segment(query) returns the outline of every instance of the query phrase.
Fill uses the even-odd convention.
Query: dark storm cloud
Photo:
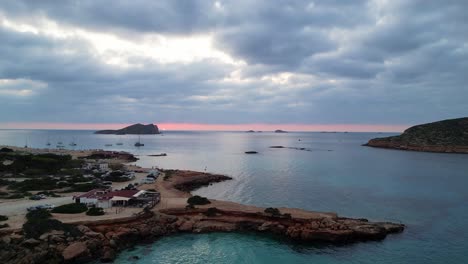
[[[468,3],[462,0],[365,1],[92,1],[3,1],[0,5],[0,18],[4,17],[15,23],[35,24],[43,18],[70,29],[77,28],[99,33],[114,34],[136,43],[143,42],[147,34],[161,34],[169,36],[209,35],[213,37],[214,47],[245,63],[239,66],[214,59],[201,59],[189,62],[160,63],[142,53],[126,58],[129,62],[144,67],[119,67],[105,63],[90,42],[77,36],[62,38],[11,29],[0,23],[0,79],[25,80],[38,83],[37,87],[30,83],[21,81],[13,85],[0,84],[0,98],[9,98],[0,108],[0,121],[19,121],[128,122],[147,119],[175,122],[239,123],[246,122],[349,123],[415,123],[437,119],[467,115],[464,98],[468,98],[468,20],[466,14]],[[14,97],[15,91],[30,84],[31,95]],[[289,82],[276,81],[282,73],[293,74]],[[291,82],[294,78],[299,80],[300,88]],[[225,81],[233,78],[233,72],[238,81]],[[302,79],[296,76],[310,76]],[[64,109],[60,114],[57,108]]]

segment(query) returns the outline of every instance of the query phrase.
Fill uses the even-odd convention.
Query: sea
[[[141,135],[141,142],[145,145],[138,148],[134,146],[138,136],[98,135],[92,131],[52,130],[0,130],[0,144],[44,148],[49,140],[53,148],[60,140],[68,149],[99,149],[128,151],[138,156],[140,166],[204,171],[229,175],[233,180],[198,189],[195,193],[206,197],[268,207],[291,207],[317,211],[336,212],[341,216],[363,218],[375,221],[390,221],[404,223],[407,227],[403,233],[390,235],[383,241],[369,242],[335,246],[326,244],[299,244],[278,238],[254,234],[224,233],[177,235],[160,239],[151,244],[142,244],[119,254],[115,263],[330,263],[409,263],[413,264],[452,263],[468,263],[468,155],[412,152],[365,147],[361,145],[372,138],[394,135],[387,133],[325,133],[311,132],[271,133],[172,131],[166,131],[161,135]],[[167,153],[166,157],[152,157],[147,155]],[[244,151],[257,151],[258,154],[245,155]],[[269,146],[280,145],[288,148],[274,149]],[[69,146],[74,141],[77,146]],[[118,147],[117,141],[124,144]]]

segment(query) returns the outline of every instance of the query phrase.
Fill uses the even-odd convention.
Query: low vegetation
[[[274,217],[279,217],[289,219],[293,218],[292,217],[290,213],[287,213],[281,214],[280,210],[278,208],[274,208],[270,207],[264,210],[264,213],[268,214]]]
[[[280,213],[279,209],[270,207],[268,208],[267,208],[263,211],[267,214],[269,214],[273,216],[279,216],[281,215],[281,211]]]
[[[86,205],[85,204],[77,203],[70,203],[72,204],[67,204],[56,207],[52,210],[52,213],[71,214],[76,214],[86,212],[88,209]]]
[[[86,213],[86,215],[91,216],[97,216],[104,215],[105,213],[103,209],[102,208],[94,207],[92,208],[90,208]]]
[[[3,215],[0,215],[0,221],[4,221],[8,220],[8,217]]]
[[[23,181],[19,182],[15,182],[10,184],[8,188],[21,191],[34,191],[39,190],[37,191],[46,190],[52,190],[57,188],[57,180],[54,179],[50,177],[43,177],[45,178],[31,179],[27,179]]]
[[[196,195],[187,199],[187,203],[192,206],[199,205],[204,205],[212,203],[205,197],[203,197]]]
[[[170,179],[174,174],[177,171],[175,170],[164,170],[164,175],[163,180],[165,180],[165,181]]]
[[[51,215],[46,209],[40,209],[29,212],[26,216],[27,221],[23,226],[23,232],[26,238],[39,238],[43,234],[48,232],[54,230],[64,231],[66,236],[71,236],[76,237],[82,234],[75,226],[69,224],[65,224],[55,219],[50,219]]]
[[[119,171],[111,171],[108,176],[105,177],[105,180],[115,182],[123,182],[131,180],[127,177],[124,177],[125,174],[123,172]]]
[[[73,160],[70,155],[58,155],[50,153],[38,154],[27,154],[15,152],[0,152],[0,172],[9,172],[15,175],[22,173],[31,176],[39,176],[43,175],[54,174],[58,172],[62,169],[77,168],[83,164],[83,160]],[[6,160],[11,161],[7,166],[2,162]]]

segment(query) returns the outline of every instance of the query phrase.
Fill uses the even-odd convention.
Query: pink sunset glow
[[[244,131],[248,130],[263,131],[273,131],[277,129],[288,131],[333,131],[342,132],[346,131],[351,132],[401,132],[410,126],[406,125],[380,125],[358,124],[260,124],[208,124],[186,123],[158,123],[159,130],[189,130],[212,131]],[[111,123],[104,124],[94,123],[58,123],[36,122],[27,123],[15,122],[9,123],[0,123],[0,129],[54,129],[77,130],[91,130],[114,129],[120,129],[131,124]]]

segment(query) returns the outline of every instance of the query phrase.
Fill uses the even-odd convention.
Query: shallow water
[[[150,246],[145,245],[130,252],[123,252],[116,263],[124,263],[137,252],[141,259],[135,263],[306,263],[463,263],[468,261],[468,173],[468,155],[423,153],[370,148],[360,146],[369,139],[388,135],[372,133],[289,133],[285,134],[229,132],[168,132],[162,136],[141,136],[144,147],[137,149],[133,145],[137,138],[132,136],[96,135],[89,131],[0,130],[0,144],[24,145],[26,140],[31,147],[44,147],[48,137],[51,142],[62,141],[68,146],[69,141],[74,141],[79,145],[74,148],[103,148],[129,151],[140,156],[138,164],[146,167],[157,166],[168,168],[203,170],[230,175],[235,179],[195,191],[199,195],[261,206],[287,206],[322,211],[333,211],[343,216],[367,218],[373,220],[401,221],[408,226],[404,233],[390,236],[384,241],[358,244],[342,247],[329,247],[300,246],[282,242],[274,239],[252,235],[230,234],[185,235],[161,239]],[[311,149],[307,151],[292,149],[270,149],[271,144]],[[147,157],[162,152],[168,153],[168,157]],[[243,151],[257,150],[257,155],[246,155]],[[124,146],[115,146],[116,141],[122,141]],[[111,142],[114,146],[104,147]]]

